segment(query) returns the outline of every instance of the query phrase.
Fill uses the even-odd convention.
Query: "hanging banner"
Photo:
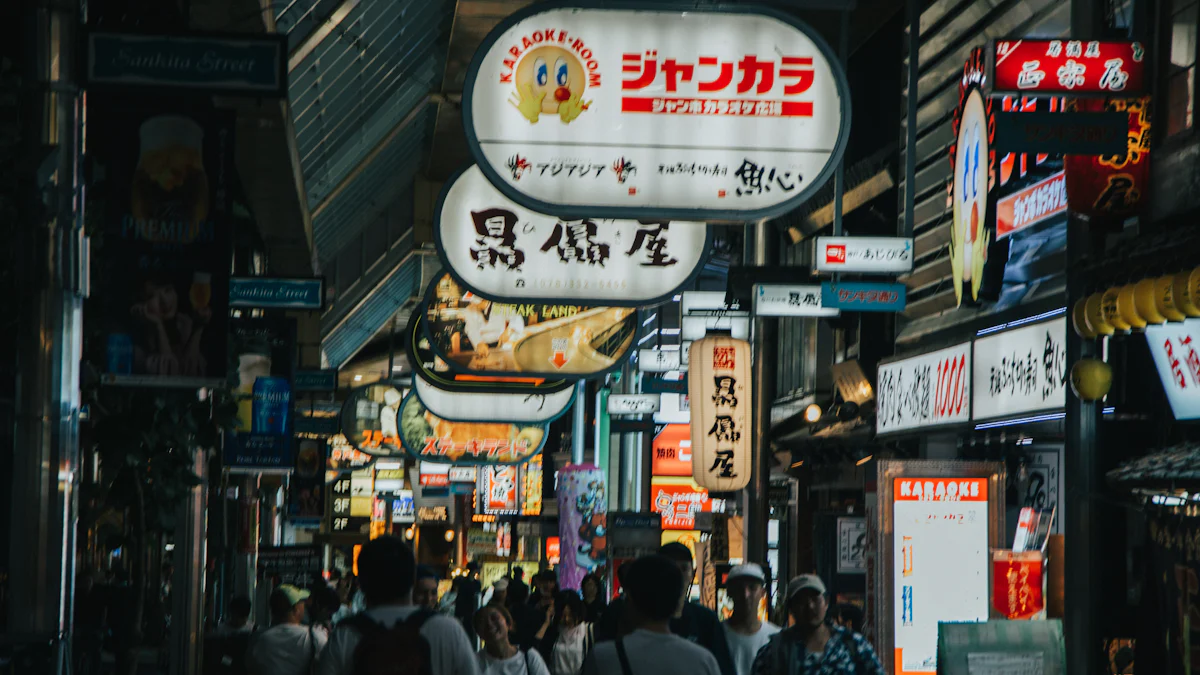
[[[513,200],[543,212],[575,217],[650,217],[750,221],[782,215],[807,200],[829,179],[848,142],[851,95],[835,54],[815,31],[791,16],[770,9],[696,6],[674,9],[558,5],[551,9],[535,6],[516,13],[491,31],[476,52],[464,85],[463,113],[468,145],[487,178]]]
[[[487,393],[531,395],[543,396],[573,388],[574,382],[560,379],[552,380],[539,377],[509,377],[488,375],[478,371],[452,372],[446,362],[435,354],[425,331],[423,312],[414,312],[410,318],[404,340],[409,363],[417,375],[441,391],[474,394]]]
[[[997,204],[997,237],[1002,238],[1067,212],[1067,202],[1066,181],[1064,172],[1059,172],[1046,179],[999,200]]]
[[[341,429],[348,442],[362,452],[375,456],[393,456],[403,454],[398,424],[398,411],[407,392],[394,383],[384,381],[357,388],[351,391],[341,409]]]
[[[293,442],[292,378],[296,364],[296,320],[287,318],[238,319],[232,322],[229,341],[237,363],[237,386],[233,393],[237,406],[236,426],[226,437],[226,442],[222,450],[225,467],[231,471],[248,472],[274,471],[291,472],[295,463]]]
[[[454,422],[444,420],[428,412],[416,396],[410,395],[404,398],[399,413],[400,441],[411,458],[456,464],[520,464],[542,450],[548,431],[548,425],[519,425],[508,423]]]
[[[978,421],[1031,413],[1062,410],[1065,406],[1068,378],[1065,347],[1066,331],[1066,317],[1026,326],[976,339],[974,345],[972,419]]]
[[[1144,92],[1149,81],[1144,46],[1139,42],[1021,38],[991,41],[987,50],[988,94],[1008,93],[1030,95],[1115,95],[1132,96]]]
[[[86,311],[105,336],[88,342],[90,363],[104,364],[103,383],[191,388],[223,386],[227,379],[229,323],[229,271],[232,252],[232,202],[234,167],[234,120],[232,115],[193,107],[178,111],[143,99],[124,97],[120,102],[90,96],[88,110],[88,151],[96,179],[88,182],[88,197],[97,203],[102,236],[92,236],[92,288]]]
[[[971,404],[971,343],[958,345],[926,354],[881,364],[878,368],[877,391],[876,434],[882,434],[966,422],[970,420]]]
[[[480,511],[485,514],[498,515],[517,515],[520,509],[519,498],[521,490],[520,473],[517,466],[513,465],[506,466],[488,466],[482,467],[479,473],[479,481],[478,496]]]
[[[455,372],[482,372],[496,376],[551,377],[583,377],[598,376],[619,367],[633,345],[637,327],[637,309],[581,306],[577,305],[500,304],[465,290],[448,274],[432,282],[426,298],[424,326],[433,352]]]
[[[559,471],[557,489],[559,516],[559,535],[561,550],[560,564],[557,569],[559,584],[563,589],[578,590],[583,577],[607,563],[607,498],[605,484],[606,471],[590,464],[578,465],[568,465]]]
[[[1150,97],[1129,99],[1125,98],[1078,100],[1071,102],[1075,109],[1081,112],[1117,112],[1128,114],[1128,130],[1126,147],[1122,152],[1108,155],[1069,155],[1064,160],[1068,205],[1072,211],[1092,218],[1118,222],[1142,212],[1148,203],[1150,188],[1150,164],[1151,120]]]
[[[524,466],[522,473],[521,516],[538,516],[542,515],[543,485],[543,455],[539,454],[532,457]]]
[[[950,148],[949,157],[954,176],[951,191],[953,215],[951,226],[950,257],[957,304],[973,305],[983,300],[995,300],[998,296],[1008,255],[1008,240],[997,243],[995,232],[995,201],[991,192],[998,186],[994,102],[984,94],[984,51],[977,48],[971,52],[959,84],[959,101],[953,115],[953,125],[956,141]]]
[[[1039,550],[1016,553],[1008,550],[997,550],[992,552],[992,607],[1007,620],[1045,619],[1046,615],[1045,590],[1045,555]]]
[[[515,304],[526,302],[575,302],[630,307],[652,305],[669,299],[696,278],[708,256],[713,232],[702,222],[654,220],[563,219],[532,211],[509,200],[489,183],[477,166],[471,166],[448,183],[439,201],[435,226],[435,241],[445,269],[468,288],[486,297]]]
[[[668,424],[655,437],[652,444],[652,476],[692,476],[692,452],[691,431],[690,424]]]
[[[325,454],[328,450],[328,444],[322,439],[306,439],[297,441],[298,447],[294,468],[287,493],[288,497],[288,516],[293,521],[319,521],[324,515],[325,474],[324,469],[326,462]]]
[[[689,367],[689,397],[691,404],[692,475],[700,486],[719,492],[740,490],[748,484],[753,468],[752,437],[750,422],[753,405],[750,383],[750,345],[745,341],[722,337],[708,337],[693,343]]]
[[[840,237],[817,237],[816,242],[816,270],[824,272],[897,273],[911,272],[913,261],[913,238],[893,237]]]

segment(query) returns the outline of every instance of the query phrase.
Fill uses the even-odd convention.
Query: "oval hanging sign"
[[[404,454],[400,438],[397,415],[407,391],[393,382],[382,381],[353,389],[342,406],[340,417],[342,433],[348,443],[361,452],[378,457],[384,457]]]
[[[548,425],[521,425],[510,423],[452,422],[441,418],[428,411],[417,396],[409,395],[403,399],[399,415],[400,441],[410,457],[424,461],[457,464],[523,464],[542,450],[548,433]]]
[[[535,5],[510,17],[489,34],[474,56],[464,87],[463,113],[468,145],[487,178],[513,200],[529,208],[566,217],[653,218],[749,221],[782,215],[806,200],[830,178],[849,138],[850,98],[847,82],[833,51],[814,30],[791,16],[762,7],[647,7],[616,2],[602,6]]]
[[[560,219],[522,208],[490,184],[478,165],[473,165],[446,184],[437,209],[435,232],[436,247],[446,268],[468,288],[495,299],[513,302],[580,300],[617,306],[642,306],[662,302],[689,285],[700,272],[710,250],[711,232],[705,223],[655,220]]]
[[[500,304],[463,289],[449,274],[433,281],[427,294],[424,325],[433,352],[447,363],[452,372],[482,372],[498,376],[591,377],[617,368],[632,348],[637,327],[636,309],[628,307],[593,307],[570,304]]]
[[[415,373],[443,391],[462,393],[508,393],[525,395],[546,395],[563,391],[573,387],[573,382],[559,379],[553,381],[540,377],[505,377],[486,374],[480,371],[455,372],[439,357],[432,350],[424,327],[423,312],[415,311],[411,316],[405,337],[405,343],[408,359]]]
[[[413,388],[421,402],[429,411],[442,419],[465,422],[490,422],[498,420],[505,420],[516,423],[549,423],[565,413],[574,399],[574,388],[567,388],[551,394],[491,393],[462,393],[440,389],[428,382],[419,373],[413,376]]]

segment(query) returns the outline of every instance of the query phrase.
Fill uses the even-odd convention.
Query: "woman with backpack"
[[[485,646],[478,654],[481,675],[551,675],[544,661],[536,650],[522,650],[511,643],[509,635],[514,628],[513,620],[508,611],[502,607],[490,605],[482,608],[475,613],[473,621],[476,632],[483,641]]]

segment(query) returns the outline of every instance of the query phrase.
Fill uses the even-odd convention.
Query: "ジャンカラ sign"
[[[562,219],[519,206],[490,184],[478,166],[473,165],[447,183],[438,205],[435,229],[437,249],[447,270],[467,288],[485,297],[509,303],[546,302],[629,307],[651,305],[671,297],[696,277],[708,256],[711,229],[703,223],[657,219],[644,220]]]
[[[990,94],[1009,93],[1044,96],[1051,95],[1109,95],[1134,96],[1145,90],[1148,80],[1145,48],[1140,42],[1017,38],[997,40],[990,43],[987,56]]]
[[[692,475],[699,486],[715,491],[723,492],[739,490],[748,484],[753,466],[750,422],[753,405],[750,385],[750,348],[748,342],[725,337],[707,337],[693,343],[688,375],[691,406]]]
[[[641,217],[747,221],[783,214],[811,196],[830,176],[847,143],[850,117],[848,87],[835,55],[814,30],[785,14],[762,8],[691,6],[672,10],[616,5],[535,7],[516,13],[490,33],[476,53],[464,86],[463,114],[469,147],[489,180],[512,199],[538,211],[572,217]]]

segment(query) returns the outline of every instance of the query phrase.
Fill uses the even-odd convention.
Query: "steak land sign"
[[[880,365],[878,371],[876,432],[880,434],[912,430],[945,424],[964,423],[970,420],[971,366],[971,343],[958,345],[915,357]]]
[[[513,200],[539,211],[573,217],[642,217],[748,221],[783,214],[808,198],[828,180],[848,141],[850,110],[849,88],[833,52],[811,28],[786,15],[762,8],[633,9],[626,5],[561,7],[518,12],[491,32],[475,55],[464,88],[464,125],[471,150],[489,180]]]

